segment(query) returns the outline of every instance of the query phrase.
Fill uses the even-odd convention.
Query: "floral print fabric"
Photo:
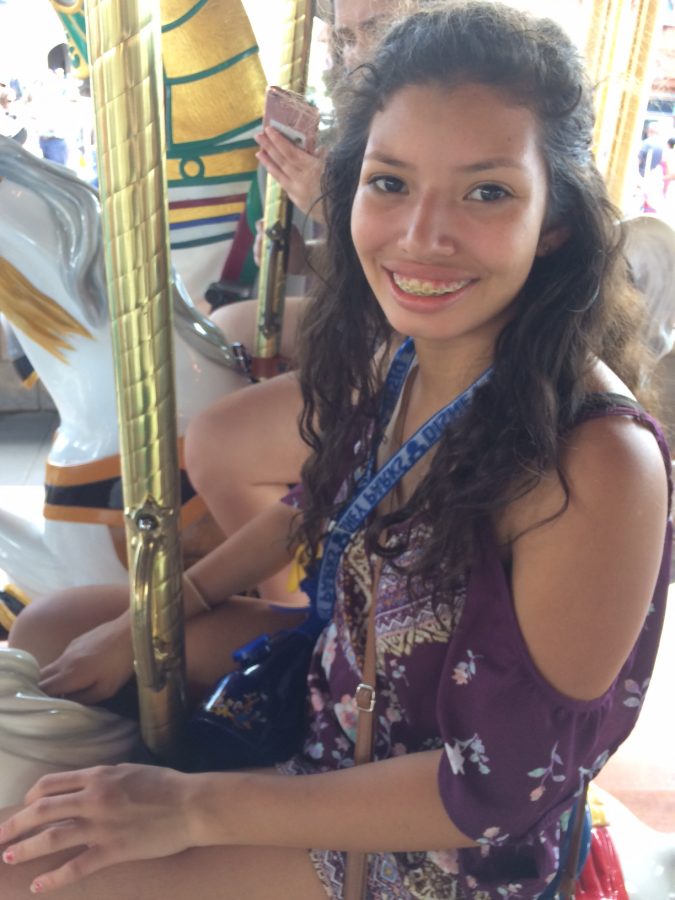
[[[376,610],[377,695],[374,758],[379,759],[443,747],[438,777],[440,796],[454,825],[477,842],[478,848],[420,853],[382,853],[369,856],[368,891],[369,898],[465,898],[469,900],[535,900],[555,875],[559,864],[559,849],[574,799],[626,737],[635,723],[654,663],[664,612],[669,577],[671,526],[667,524],[662,566],[651,607],[642,631],[615,684],[601,697],[585,703],[561,695],[541,677],[529,656],[516,619],[507,575],[489,529],[483,531],[479,562],[451,595],[433,595],[385,561],[382,567]],[[312,723],[302,752],[279,768],[297,775],[351,767],[357,716],[354,697],[361,675],[371,591],[372,560],[365,553],[363,532],[357,533],[347,547],[338,576],[334,617],[317,642],[308,681]],[[343,853],[314,849],[312,858],[329,897],[341,898],[344,873]],[[413,526],[407,548],[396,561],[406,566],[425,543],[425,529]],[[667,450],[657,425],[629,407],[621,414],[636,415],[657,434],[665,456]],[[401,527],[390,536],[389,546],[401,540]]]

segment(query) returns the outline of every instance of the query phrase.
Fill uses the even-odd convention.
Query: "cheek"
[[[365,204],[357,191],[352,207],[351,220],[351,234],[353,243],[360,260],[363,265],[363,256],[369,248],[372,241],[373,234],[372,229],[368,225],[369,218],[366,210],[367,204]],[[369,242],[369,235],[371,239]]]

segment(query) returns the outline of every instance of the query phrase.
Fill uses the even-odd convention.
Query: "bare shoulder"
[[[631,416],[606,415],[584,421],[566,437],[561,462],[568,488],[567,496],[555,472],[509,511],[507,518],[512,544],[512,586],[517,617],[534,662],[547,679],[562,693],[582,700],[601,695],[614,680],[639,635],[653,595],[662,557],[667,516],[667,477],[663,457],[651,430]]]
[[[579,495],[589,494],[589,499],[599,500],[597,494],[608,481],[622,487],[621,491],[603,492],[609,504],[616,494],[633,490],[639,495],[641,506],[663,497],[667,482],[664,460],[652,429],[630,414],[620,416],[608,415],[585,419],[572,432],[565,443],[563,454],[563,467],[569,474],[570,481],[575,480]],[[589,392],[608,392],[635,400],[627,386],[603,363],[598,362],[590,376]]]
[[[639,500],[640,507],[665,496],[667,485],[665,462],[652,429],[631,415],[620,415],[604,415],[581,422],[566,438],[562,456],[563,469],[569,480],[571,489],[577,502],[591,501],[610,505],[628,492],[634,493]],[[608,490],[613,483],[615,490]]]

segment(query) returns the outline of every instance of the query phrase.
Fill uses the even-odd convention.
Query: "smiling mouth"
[[[392,278],[397,287],[404,292],[415,296],[428,297],[445,295],[457,292],[469,284],[472,279],[465,279],[458,281],[454,281],[442,282],[415,278],[405,277],[394,272],[391,272]]]

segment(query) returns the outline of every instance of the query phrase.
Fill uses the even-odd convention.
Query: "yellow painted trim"
[[[197,220],[239,214],[243,212],[245,205],[243,201],[238,201],[234,203],[228,203],[208,205],[197,205],[189,207],[175,208],[169,210],[169,218],[171,224],[175,224]]]

